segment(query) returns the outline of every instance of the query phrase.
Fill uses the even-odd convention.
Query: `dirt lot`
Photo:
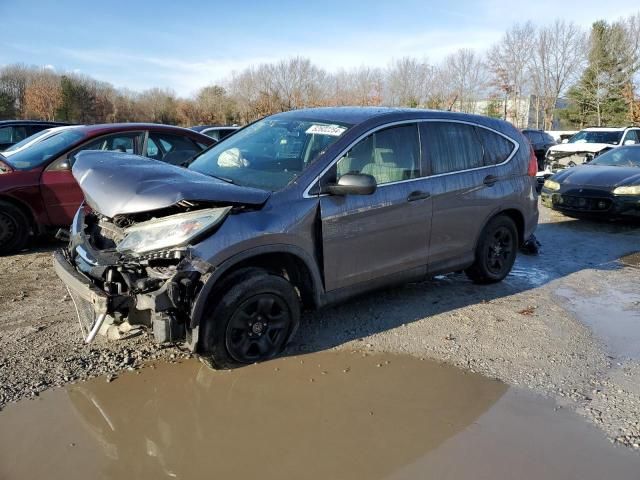
[[[293,354],[335,349],[407,354],[442,361],[555,398],[559,407],[570,407],[600,427],[612,441],[640,451],[640,286],[637,281],[640,258],[631,254],[640,250],[640,226],[583,222],[555,215],[543,208],[537,236],[543,247],[539,256],[520,256],[512,274],[501,284],[483,287],[474,286],[462,275],[454,274],[363,297],[343,305],[304,315],[300,331],[288,351]],[[110,380],[123,371],[135,369],[151,359],[177,360],[188,355],[177,348],[162,348],[153,344],[145,334],[126,341],[107,343],[101,340],[90,346],[83,346],[72,302],[51,269],[50,255],[56,244],[40,244],[36,251],[0,259],[0,407],[48,389],[103,374]]]

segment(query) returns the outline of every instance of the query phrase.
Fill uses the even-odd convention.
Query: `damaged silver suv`
[[[394,283],[420,280],[439,273],[464,270],[475,283],[500,282],[511,270],[519,245],[532,234],[537,224],[536,159],[526,139],[509,123],[484,117],[447,112],[374,108],[321,108],[280,113],[253,123],[197,156],[186,169],[123,153],[82,152],[72,170],[87,199],[71,225],[69,246],[54,254],[55,270],[70,290],[90,342],[106,321],[150,326],[158,342],[182,341],[216,366],[225,367],[270,359],[281,351],[297,328],[302,308],[315,308]]]

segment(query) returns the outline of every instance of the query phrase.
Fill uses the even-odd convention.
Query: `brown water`
[[[327,352],[283,359],[227,372],[215,372],[195,361],[145,368],[141,373],[127,373],[111,383],[98,379],[43,394],[39,399],[8,406],[0,415],[0,479],[155,479],[162,478],[395,479],[635,479],[640,478],[640,456],[610,444],[602,434],[571,413],[555,409],[555,404],[480,376],[435,363],[407,357]]]

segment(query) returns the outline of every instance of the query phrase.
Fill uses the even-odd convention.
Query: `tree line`
[[[588,32],[570,21],[558,19],[547,25],[537,26],[530,22],[512,25],[486,52],[462,48],[435,65],[426,59],[404,57],[392,60],[386,68],[362,67],[329,72],[305,58],[299,57],[247,67],[221,82],[203,88],[190,98],[179,97],[170,89],[153,88],[140,92],[115,87],[87,76],[18,64],[0,68],[0,118],[27,118],[87,123],[148,121],[189,126],[197,124],[244,124],[269,114],[303,107],[344,105],[420,107],[478,113],[510,120],[523,128],[529,120],[527,116],[533,107],[536,126],[549,129],[558,114],[558,101],[563,97],[567,105],[559,113],[565,127],[581,127],[587,125],[618,125],[640,121],[639,73],[640,67],[640,13],[612,22],[596,21]]]

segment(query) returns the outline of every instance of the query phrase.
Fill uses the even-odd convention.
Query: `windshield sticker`
[[[313,125],[307,129],[305,133],[308,134],[315,134],[333,136],[338,136],[342,135],[347,128],[337,125]]]

